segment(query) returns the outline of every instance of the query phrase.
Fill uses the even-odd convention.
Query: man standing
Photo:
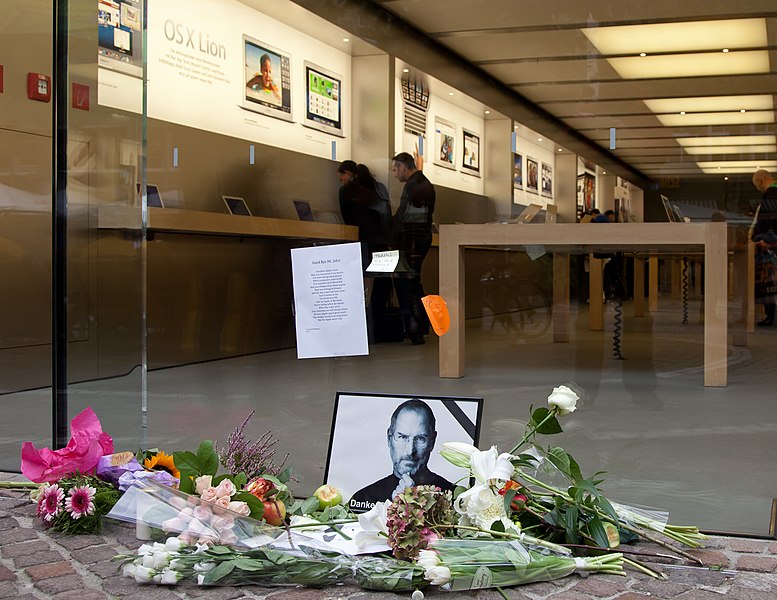
[[[406,488],[421,485],[435,485],[446,491],[453,491],[455,485],[430,470],[427,465],[436,441],[436,420],[430,407],[420,399],[414,398],[399,405],[392,415],[387,434],[388,447],[393,467],[393,473],[357,491],[350,500],[349,507],[353,510],[366,510],[372,508],[376,502],[391,500]]]
[[[424,343],[424,334],[428,332],[428,324],[421,301],[424,294],[421,278],[421,269],[423,261],[431,246],[433,215],[436,197],[433,185],[416,166],[414,158],[408,153],[402,151],[393,158],[392,170],[398,181],[405,183],[399,206],[393,218],[395,243],[403,254],[411,271],[396,278],[395,286],[407,336],[414,345]]]

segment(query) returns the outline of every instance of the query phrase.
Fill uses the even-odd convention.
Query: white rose
[[[195,478],[195,493],[198,495],[202,495],[203,491],[208,488],[212,487],[212,475],[203,475]]]
[[[224,498],[228,499],[237,492],[236,488],[234,484],[229,479],[225,479],[220,482],[216,488],[216,493],[218,498]]]
[[[573,390],[566,386],[562,385],[554,388],[548,399],[548,403],[551,408],[556,407],[559,416],[564,416],[575,411],[579,397]]]
[[[135,579],[137,583],[149,583],[153,581],[153,577],[158,573],[154,569],[148,568],[144,566],[137,566],[135,573]]]
[[[170,553],[165,551],[158,551],[153,556],[153,562],[152,567],[157,570],[160,570],[167,566],[171,559]]]
[[[180,580],[184,576],[180,572],[170,569],[165,569],[162,573],[160,583],[163,585],[176,585]]]
[[[142,544],[137,550],[138,557],[139,556],[143,556],[150,553],[153,553],[154,550],[153,545],[149,544]]]
[[[122,575],[126,577],[130,577],[135,578],[136,568],[137,568],[135,564],[130,563],[124,565],[122,569]]]
[[[239,514],[243,516],[250,516],[250,508],[248,504],[244,502],[240,501],[231,501],[228,505],[228,509]]]
[[[165,541],[165,546],[167,551],[172,553],[180,551],[185,544],[177,537],[170,537]]]

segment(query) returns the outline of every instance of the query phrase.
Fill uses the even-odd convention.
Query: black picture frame
[[[547,163],[543,162],[541,164],[541,174],[540,178],[541,184],[541,195],[545,197],[552,198],[553,196],[553,166]]]
[[[466,129],[462,129],[463,134],[462,153],[462,172],[478,176],[480,175],[481,150],[480,137],[476,133]]]
[[[525,187],[526,191],[535,194],[539,194],[539,164],[537,160],[527,156],[526,159],[526,180]]]
[[[483,405],[483,398],[374,393],[337,391],[335,400],[325,472],[324,482],[338,488],[347,503],[355,492],[392,473],[393,466],[388,447],[388,430],[393,412],[405,402],[416,399],[424,403],[430,408],[436,419],[436,439],[430,454],[428,464],[429,470],[453,484],[469,475],[468,471],[446,461],[439,453],[444,442],[464,442],[477,446],[480,434]],[[361,512],[371,509],[370,505],[352,506],[351,510]]]

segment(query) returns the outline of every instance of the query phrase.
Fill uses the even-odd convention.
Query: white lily
[[[476,447],[470,444],[459,442],[445,442],[440,453],[443,457],[457,467],[469,469],[471,463],[470,458],[474,452],[479,451]]]
[[[513,476],[514,468],[510,461],[511,455],[506,453],[498,454],[496,446],[492,446],[489,450],[485,451],[476,450],[472,453],[470,458],[472,475],[474,476],[478,484],[486,484],[491,480],[499,480],[504,481],[508,480]]]
[[[387,512],[388,502],[377,502],[371,510],[358,516],[358,522],[360,530],[356,534],[354,540],[360,549],[372,544],[385,544],[388,536],[387,517]]]

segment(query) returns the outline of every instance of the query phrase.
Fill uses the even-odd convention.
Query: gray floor
[[[584,307],[572,317],[577,331],[570,344],[553,344],[548,334],[530,339],[488,319],[467,322],[467,369],[465,378],[454,380],[437,378],[437,342],[432,337],[426,345],[384,344],[371,347],[371,356],[299,361],[291,350],[149,372],[148,377],[148,429],[144,440],[140,436],[140,376],[75,385],[71,394],[72,413],[87,405],[93,406],[121,450],[156,446],[165,450],[194,449],[202,438],[221,440],[253,410],[258,411],[247,430],[254,437],[270,430],[278,437],[278,454],[288,453],[299,480],[295,487],[304,496],[323,481],[334,398],[337,390],[428,395],[472,396],[485,398],[480,447],[496,444],[505,452],[519,439],[530,405],[543,405],[551,387],[571,381],[586,391],[581,409],[563,420],[565,433],[547,441],[563,446],[576,457],[585,474],[606,470],[605,489],[609,496],[628,503],[671,510],[671,522],[691,522],[711,530],[767,535],[773,497],[777,496],[777,476],[772,468],[777,417],[772,378],[777,366],[777,328],[757,329],[747,348],[729,347],[729,387],[705,388],[702,384],[703,335],[698,302],[690,305],[690,324],[682,326],[680,306],[666,302],[652,317],[634,319],[627,304],[623,341],[624,361],[612,358],[610,333],[587,331]],[[7,470],[17,463],[19,440],[30,439],[48,445],[48,431],[31,431],[32,415],[46,414],[50,402],[47,390],[5,397],[7,418],[0,441],[0,459]],[[613,313],[608,308],[607,327],[611,327]]]

